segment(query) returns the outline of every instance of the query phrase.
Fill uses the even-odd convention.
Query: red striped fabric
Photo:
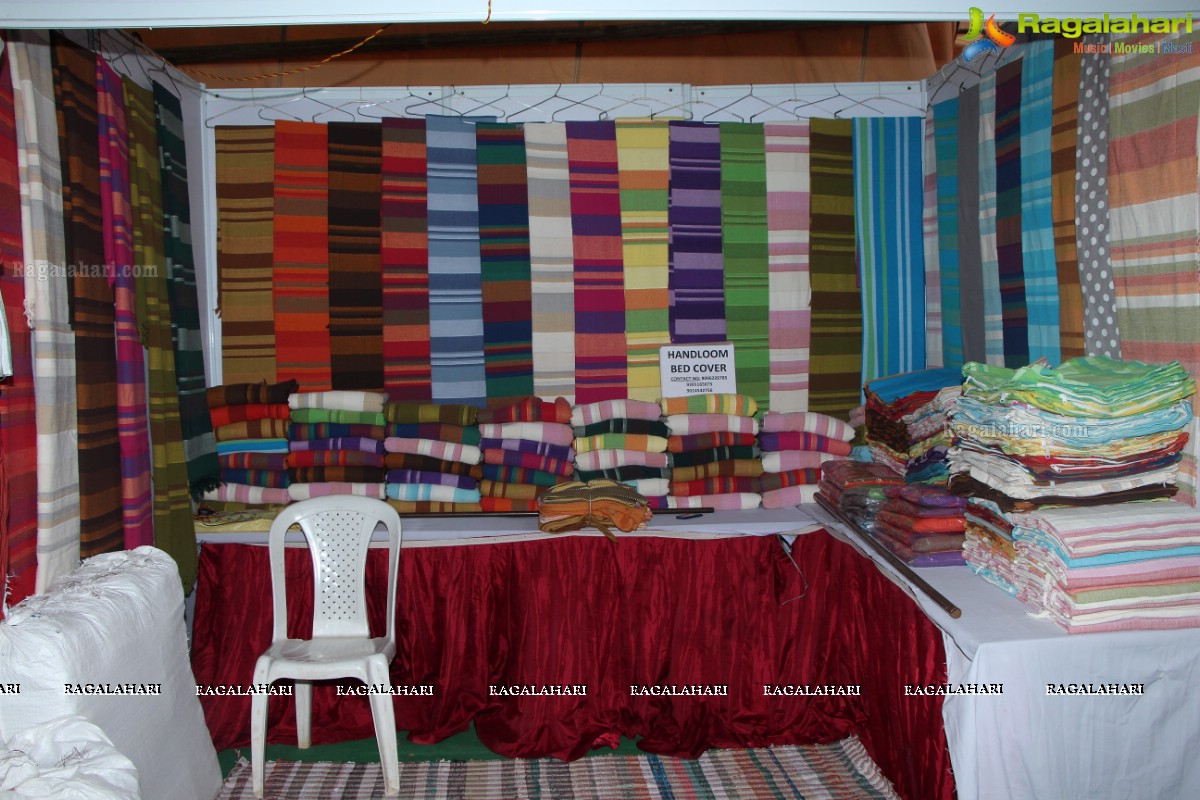
[[[329,191],[327,125],[279,120],[275,125],[275,194],[273,294],[276,347],[276,381],[296,380],[303,391],[322,391],[331,389],[328,281],[328,195]]]
[[[432,398],[429,313],[427,171],[425,119],[390,119],[383,120],[382,147],[381,263],[382,267],[384,385],[392,401],[430,402]]]
[[[625,343],[624,269],[615,124],[607,121],[594,122],[570,122],[566,124],[574,255],[576,403],[581,404],[627,397],[627,364]]]

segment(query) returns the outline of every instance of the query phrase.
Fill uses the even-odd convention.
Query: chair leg
[[[297,679],[294,683],[294,693],[298,742],[298,749],[306,749],[311,747],[311,720],[312,698],[312,683],[308,681],[302,681]]]
[[[399,793],[399,778],[398,749],[396,736],[393,700],[390,694],[374,693],[369,695],[385,786],[384,797],[396,797]],[[370,686],[390,686],[387,663],[380,660],[370,662],[368,673]]]
[[[256,798],[264,798],[265,760],[265,739],[267,723],[269,694],[256,692],[251,699],[251,745],[252,791]],[[268,667],[260,663],[255,668],[255,686],[261,686],[266,683]]]

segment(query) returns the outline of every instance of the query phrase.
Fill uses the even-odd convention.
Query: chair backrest
[[[401,540],[401,527],[398,512],[385,502],[374,498],[346,495],[333,495],[314,498],[293,503],[280,512],[272,523],[269,538],[273,607],[273,642],[287,638],[287,612],[284,557],[286,533],[293,524],[298,524],[307,542],[313,566],[314,592],[312,636],[369,636],[365,589],[366,562],[369,545],[378,523],[382,522],[388,531],[388,568],[386,606],[386,638],[395,642],[395,609]]]

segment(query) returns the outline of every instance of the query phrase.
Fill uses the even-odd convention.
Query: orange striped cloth
[[[642,527],[654,516],[645,498],[627,485],[610,480],[596,480],[585,483],[577,481],[560,485],[547,490],[538,500],[539,514],[539,528],[543,531],[553,533],[577,530],[587,527],[596,527],[611,539],[616,539],[611,530],[612,526],[628,533]]]
[[[246,404],[240,405],[210,407],[210,416],[214,429],[234,423],[265,419],[280,419],[287,420],[290,416],[290,407],[285,404]]]

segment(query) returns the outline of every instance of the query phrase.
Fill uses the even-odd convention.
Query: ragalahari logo
[[[963,50],[963,58],[969,62],[982,53],[989,51],[998,51],[1009,46],[1015,42],[1015,36],[1002,30],[996,23],[994,14],[989,17],[985,25],[983,10],[972,6],[969,10],[970,18],[970,26],[968,32],[962,37],[963,41],[971,43]]]

